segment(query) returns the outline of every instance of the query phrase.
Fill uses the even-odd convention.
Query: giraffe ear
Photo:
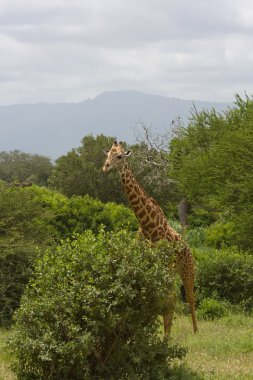
[[[129,157],[132,153],[131,150],[127,150],[125,153],[125,157]]]

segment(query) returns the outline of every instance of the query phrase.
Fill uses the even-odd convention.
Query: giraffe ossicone
[[[192,318],[193,328],[194,332],[197,332],[197,323],[195,309],[194,282],[194,260],[191,252],[188,246],[182,239],[181,235],[176,232],[170,225],[163,211],[156,201],[146,193],[144,189],[138,183],[133,174],[127,161],[127,157],[131,155],[131,151],[124,149],[122,142],[114,141],[111,149],[105,152],[107,157],[103,167],[103,171],[107,172],[112,169],[118,170],[128,200],[139,222],[141,231],[145,238],[149,240],[153,243],[165,239],[172,242],[180,241],[182,243],[176,253],[175,265],[183,283]],[[169,336],[173,319],[174,309],[172,309],[163,315],[164,323],[164,334]]]

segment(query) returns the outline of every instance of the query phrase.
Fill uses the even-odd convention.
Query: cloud
[[[252,38],[253,26],[253,3],[249,0],[218,0],[195,0],[191,3],[187,0],[170,1],[166,0],[121,0],[89,0],[49,0],[0,0],[0,104],[47,101],[51,102],[66,101],[76,101],[95,96],[100,92],[106,90],[132,89],[179,97],[215,100],[231,100],[236,92],[253,92],[253,80],[251,70],[253,63],[253,42]]]

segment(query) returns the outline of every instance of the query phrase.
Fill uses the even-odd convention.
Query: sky
[[[134,90],[159,95],[188,99],[218,101],[232,101],[236,93],[253,95],[253,0],[77,0],[0,0],[0,105],[45,102],[51,103],[66,102],[77,102],[94,97],[105,91]]]

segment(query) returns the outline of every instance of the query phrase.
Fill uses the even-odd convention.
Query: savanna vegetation
[[[128,379],[253,379],[253,334],[252,330],[253,288],[253,104],[252,98],[236,96],[234,106],[220,114],[215,111],[192,112],[187,127],[178,122],[173,125],[173,136],[155,136],[144,125],[135,145],[128,148],[132,150],[131,166],[142,186],[160,203],[174,228],[181,231],[179,220],[184,222],[184,236],[193,251],[196,263],[196,299],[200,333],[193,335],[187,306],[179,300],[170,340],[162,338],[161,316],[166,309],[171,307],[173,288],[181,299],[180,284],[169,264],[173,261],[175,247],[163,242],[154,247],[137,238],[138,223],[133,213],[128,207],[117,173],[104,174],[101,169],[104,159],[103,150],[110,147],[115,138],[104,136],[84,136],[81,145],[52,163],[49,158],[18,152],[0,152],[0,350],[0,379],[59,379],[63,380]],[[178,205],[184,203],[183,216],[178,217]]]
[[[35,183],[42,186],[45,186],[49,177],[51,174],[53,166],[50,159],[47,157],[35,154],[30,154],[22,152],[16,150],[9,152],[0,152],[0,178],[8,183],[14,183],[18,184],[23,183],[27,184]]]

